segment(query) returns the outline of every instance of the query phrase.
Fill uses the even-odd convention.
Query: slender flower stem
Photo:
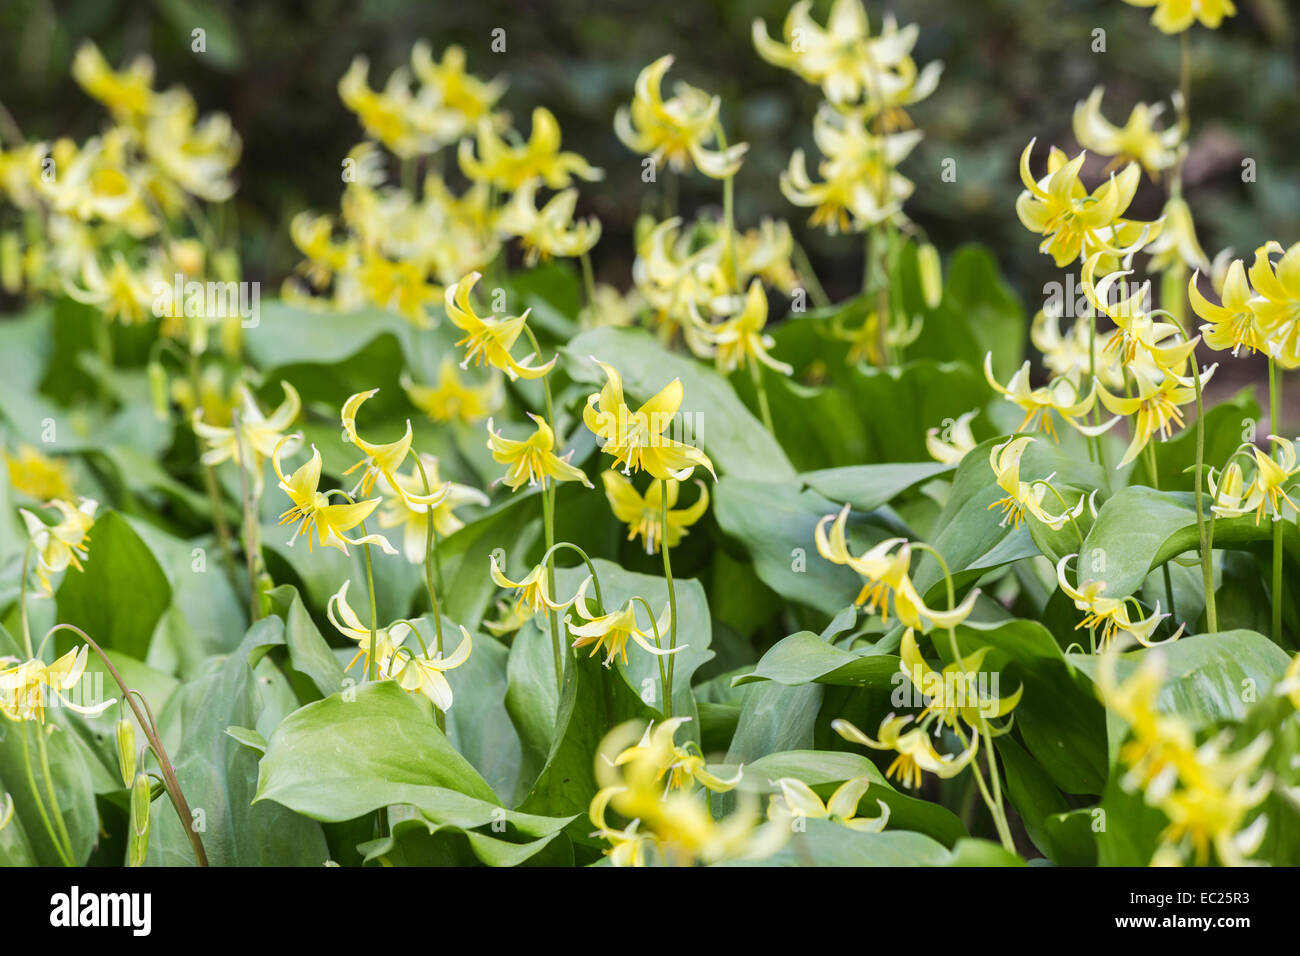
[[[233,580],[235,576],[235,568],[229,530],[225,518],[224,505],[213,465],[202,464],[205,486],[213,516],[213,522],[222,554],[222,560]],[[187,357],[187,361],[190,384],[197,404],[201,384],[198,356],[191,351]]]
[[[52,815],[60,836],[66,848],[69,857],[73,858],[74,852],[70,836],[58,799],[49,762],[48,748],[46,743],[44,729],[39,724],[35,727],[38,752],[42,774],[49,799]]]
[[[828,308],[833,304],[819,280],[804,249],[801,244],[794,242],[793,247],[793,255],[795,260],[796,272],[807,288],[815,306],[820,309]]]
[[[250,620],[255,623],[261,616],[261,605],[258,588],[260,553],[260,533],[257,510],[249,479],[249,461],[241,430],[239,411],[236,407],[232,412],[232,425],[238,448],[244,528],[244,543],[249,590]]]
[[[659,671],[661,694],[664,700],[664,713],[666,718],[671,719],[672,715],[672,700],[669,688],[671,679],[665,669],[664,657],[669,655],[656,655],[656,660]],[[640,602],[648,614],[655,639],[655,647],[662,650],[661,637],[653,611],[644,597],[638,596],[631,599],[636,602]]]
[[[667,544],[668,512],[668,495],[667,482],[660,478],[661,520],[664,533],[661,543],[664,570],[669,600],[670,628],[669,651],[675,651],[677,644],[678,620],[674,581],[671,568],[670,549]],[[667,666],[667,675],[666,713],[671,717],[672,709],[672,697],[675,660],[676,654],[670,654]]]
[[[377,618],[377,604],[370,547],[368,543],[362,545],[368,592],[370,613],[369,620],[369,648],[367,672],[368,680],[373,681],[378,679]],[[364,520],[360,524],[362,538],[367,535]]]
[[[548,561],[555,552],[561,549],[571,550],[578,554],[588,568],[596,594],[596,600],[602,609],[604,608],[604,600],[596,570],[592,561],[585,551],[578,545],[565,541],[560,541],[551,546],[543,557],[543,562]],[[552,593],[552,598],[556,597]]]
[[[584,252],[580,257],[580,261],[585,293],[588,306],[591,311],[591,321],[594,325],[598,323],[595,313],[595,303],[596,293],[593,268],[589,252]]]
[[[757,397],[761,419],[767,431],[775,437],[775,432],[765,383],[759,363],[751,357],[748,362]]]
[[[426,588],[435,624],[436,653],[440,658],[444,651],[443,629],[439,603],[434,583],[433,570],[434,538],[434,509],[432,505],[425,505],[426,531],[426,547],[424,561],[424,572]],[[432,493],[426,471],[418,453],[413,456],[422,481],[424,494],[428,497]],[[434,707],[435,720],[439,729],[445,731],[445,715],[443,711]]]
[[[59,623],[47,634],[47,638],[61,629],[73,632],[96,652],[113,678],[121,689],[158,762],[164,786],[186,832],[198,866],[207,867],[208,863],[200,835],[193,829],[193,817],[175,774],[174,768],[168,756],[147,703],[142,696],[129,688],[111,660],[97,642],[75,625]]]
[[[75,865],[70,848],[66,849],[54,829],[35,779],[30,754],[30,747],[27,740],[26,727],[24,722],[22,733],[22,745],[27,782],[43,824],[48,836],[55,850],[63,864],[70,867]],[[37,733],[41,733],[38,726]]]
[[[1272,634],[1275,642],[1282,644],[1282,603],[1283,549],[1282,524],[1281,520],[1274,520],[1272,531]],[[1280,435],[1281,383],[1274,358],[1270,357],[1268,363],[1270,430],[1273,435]]]

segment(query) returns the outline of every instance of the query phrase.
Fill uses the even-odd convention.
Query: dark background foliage
[[[616,140],[611,126],[615,107],[629,99],[638,69],[667,51],[678,57],[671,75],[722,94],[727,129],[752,147],[738,181],[738,221],[748,225],[767,213],[791,219],[833,297],[850,294],[860,281],[861,248],[855,239],[813,233],[776,188],[793,147],[807,145],[819,92],[759,59],[750,40],[751,22],[761,16],[776,36],[789,5],[783,0],[737,0],[651,5],[633,0],[545,2],[413,2],[394,0],[261,3],[248,0],[6,0],[0,15],[0,97],[29,138],[87,137],[107,120],[71,79],[67,67],[81,37],[94,38],[114,65],[143,50],[156,60],[160,86],[183,82],[206,110],[227,110],[244,140],[236,210],[248,276],[277,284],[298,259],[287,237],[287,219],[299,209],[337,207],[340,159],[362,134],[338,98],[336,83],[356,53],[370,56],[372,85],[380,86],[421,36],[440,49],[459,42],[479,75],[505,74],[511,82],[504,104],[526,128],[533,105],[546,104],[561,120],[566,144],[608,171],[607,181],[583,188],[584,211],[599,214],[606,232],[595,258],[601,279],[627,285],[633,221],[655,193],[640,181],[638,160]],[[1120,122],[1134,102],[1163,100],[1177,84],[1179,43],[1148,25],[1149,12],[1114,0],[873,0],[866,5],[874,28],[886,10],[922,27],[916,60],[942,59],[946,65],[939,91],[913,112],[927,139],[903,167],[919,187],[908,209],[942,249],[973,239],[988,243],[1031,308],[1056,273],[1015,219],[1016,159],[1030,137],[1074,149],[1069,129],[1073,105],[1097,83],[1107,84],[1105,111]],[[1239,14],[1216,32],[1193,28],[1193,148],[1187,165],[1188,191],[1209,255],[1228,245],[1244,256],[1269,237],[1289,244],[1300,238],[1300,184],[1295,159],[1300,140],[1295,11],[1281,0],[1238,0]],[[694,175],[682,184],[684,207],[719,202],[717,184]],[[1133,210],[1138,217],[1157,215],[1164,194],[1148,182]],[[207,53],[191,53],[190,34],[197,25],[207,30]],[[1258,182],[1242,183],[1240,162],[1248,156],[1257,162]],[[958,164],[955,184],[940,181],[941,163],[950,156]],[[491,30],[506,29],[507,52],[490,52]],[[1093,30],[1106,30],[1106,53],[1092,53]],[[815,16],[824,19],[829,2],[818,2]]]

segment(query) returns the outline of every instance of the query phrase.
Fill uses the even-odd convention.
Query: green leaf
[[[902,493],[915,486],[952,470],[952,466],[934,462],[894,463],[840,467],[804,473],[799,476],[805,486],[833,501],[847,503],[860,511],[872,511],[886,504]]]
[[[305,706],[288,716],[272,734],[260,765],[255,802],[274,801],[315,820],[334,822],[349,820],[385,806],[407,803],[418,806],[436,800],[438,790],[453,790],[491,804],[497,801],[492,789],[436,727],[428,701],[405,693],[391,682],[364,684],[345,695],[336,694]]]
[[[786,637],[766,652],[753,672],[736,677],[732,683],[737,686],[754,682],[769,680],[788,686],[797,686],[811,682],[858,687],[889,689],[900,681],[899,658],[896,654],[878,653],[873,647],[863,654],[841,649],[815,634],[805,631]]]
[[[148,547],[125,519],[112,510],[97,516],[89,534],[89,556],[84,563],[85,571],[68,570],[56,594],[59,621],[80,627],[107,649],[119,649],[140,660],[146,659],[155,627],[172,599],[172,590],[161,567]]]
[[[832,821],[811,819],[806,821],[806,832],[793,834],[788,844],[775,854],[761,861],[734,861],[728,865],[787,866],[880,867],[935,866],[945,864],[951,857],[942,844],[920,833],[887,830],[880,833],[859,832]]]

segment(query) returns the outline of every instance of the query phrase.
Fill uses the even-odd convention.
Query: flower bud
[[[136,761],[134,726],[128,719],[122,719],[116,725],[116,742],[119,768],[125,787],[131,787],[135,777]]]
[[[917,252],[919,277],[925,302],[928,308],[935,309],[941,303],[943,295],[943,278],[941,261],[937,250],[932,244],[924,243],[918,247]]]

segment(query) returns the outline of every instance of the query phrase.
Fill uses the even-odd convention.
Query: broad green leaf
[[[933,462],[891,463],[842,467],[803,473],[799,477],[807,487],[831,500],[850,504],[858,511],[871,511],[888,503],[898,495],[915,486],[952,470],[952,466]]]
[[[844,650],[809,632],[805,631],[788,636],[769,649],[752,672],[735,678],[733,684],[739,685],[768,680],[788,686],[797,686],[811,682],[849,686],[888,689],[899,682],[899,658],[896,654],[878,653],[871,649],[866,655]]]

